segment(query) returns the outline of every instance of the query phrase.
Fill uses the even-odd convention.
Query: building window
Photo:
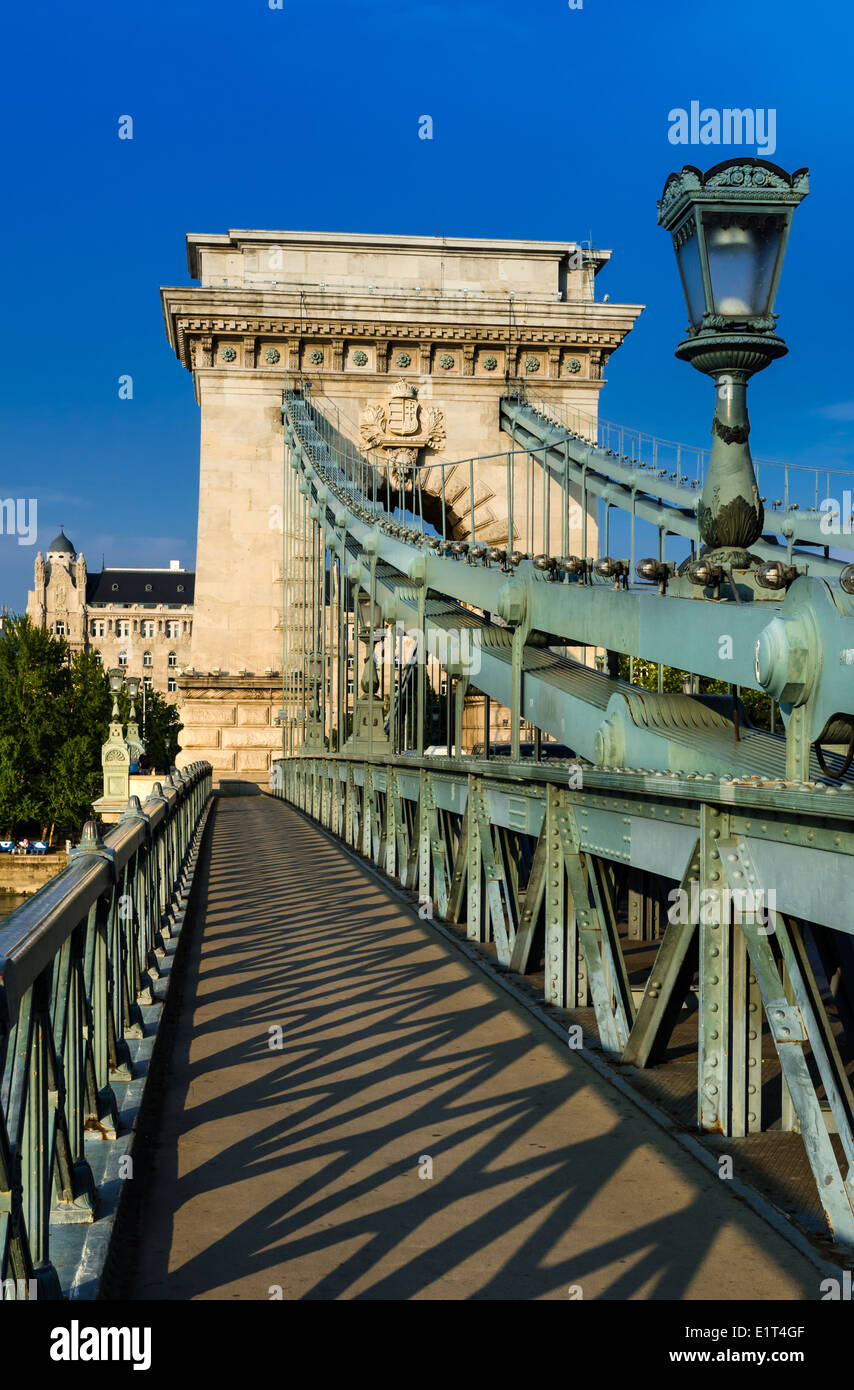
[[[178,620],[168,620],[165,625],[165,634],[167,638],[174,639],[179,637],[180,627]]]
[[[151,667],[153,663],[152,653],[149,651],[145,651],[143,655],[143,667]]]
[[[102,659],[102,654],[99,650],[95,650],[93,654],[97,662],[102,663],[103,657]]]
[[[173,693],[177,692],[177,679],[169,677],[167,681],[167,690],[169,693]]]
[[[147,619],[141,621],[141,636],[145,638],[153,638],[155,634],[155,620]]]
[[[172,652],[169,652],[168,657],[168,666],[174,668],[177,664],[177,660],[176,653]]]
[[[90,636],[104,638],[106,629],[104,619],[90,622]]]
[[[126,666],[128,662],[128,656],[126,650],[121,650],[118,654],[118,666]]]
[[[130,637],[130,621],[125,619],[116,621],[116,635],[118,639]]]
[[[143,685],[146,691],[151,691],[153,688],[153,678],[149,676],[143,677]]]
[[[66,629],[65,622],[59,619],[55,624],[55,636],[64,636]]]

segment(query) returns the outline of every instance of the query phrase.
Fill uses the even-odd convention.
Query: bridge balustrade
[[[157,1002],[151,989],[180,914],[211,796],[211,767],[199,762],[155,785],[143,807],[134,796],[116,826],[102,840],[95,822],[89,821],[67,867],[6,920],[0,930],[0,1273],[5,1296],[62,1297],[60,1280],[51,1257],[51,1238],[62,1225],[93,1222],[98,1213],[99,1193],[85,1147],[86,1136],[114,1142],[121,1129],[116,1087],[133,1079],[129,1040],[144,1036],[143,1007]]]

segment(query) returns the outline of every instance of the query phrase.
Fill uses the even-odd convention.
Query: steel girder
[[[671,1033],[687,1007],[697,1014],[697,1126],[732,1137],[760,1133],[770,1122],[801,1133],[828,1224],[838,1239],[854,1245],[854,1103],[842,1056],[854,1050],[850,936],[854,922],[830,910],[820,894],[804,902],[799,853],[819,856],[850,904],[854,887],[854,839],[842,800],[828,804],[826,797],[770,810],[762,788],[701,783],[690,800],[675,779],[639,778],[633,790],[591,772],[595,785],[568,785],[567,768],[530,768],[474,760],[370,759],[335,756],[283,759],[280,795],[298,806],[321,808],[325,823],[418,898],[420,916],[443,918],[465,928],[468,939],[492,945],[500,963],[523,974],[542,968],[546,1001],[570,1011],[592,1005],[602,1049],[636,1068],[652,1067],[665,1057]],[[664,928],[641,990],[631,986],[623,947],[657,917]],[[783,1096],[775,1118],[762,1091],[762,1036],[772,1039],[782,1072]],[[629,931],[620,932],[623,901],[628,903]],[[837,1160],[830,1134],[838,1134],[843,1157]]]
[[[820,776],[810,748],[833,716],[854,711],[850,671],[854,658],[854,597],[820,579],[799,577],[780,602],[700,602],[638,588],[626,590],[552,581],[528,560],[520,561],[511,575],[485,565],[451,558],[402,541],[357,513],[355,486],[325,452],[304,442],[305,419],[302,402],[290,397],[285,406],[286,434],[293,464],[301,473],[331,546],[342,544],[350,557],[347,578],[371,593],[387,622],[411,621],[414,611],[422,618],[427,594],[442,595],[452,625],[479,625],[484,640],[477,686],[492,698],[510,703],[514,734],[521,716],[560,739],[569,737],[586,757],[611,767],[638,764],[705,772],[709,759],[738,773],[752,771],[799,780]],[[534,631],[550,634],[554,640],[604,647],[743,686],[771,689],[788,723],[786,756],[749,735],[734,749],[724,728],[716,746],[706,713],[690,696],[658,697],[610,683],[611,700],[603,718],[598,700],[553,682],[547,692],[532,664],[527,638]],[[508,661],[492,626],[471,616],[471,609],[498,615],[512,631]]]

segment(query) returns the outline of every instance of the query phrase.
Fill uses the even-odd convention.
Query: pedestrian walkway
[[[197,921],[187,950],[184,991],[156,1130],[141,1143],[143,1201],[130,1295],[140,1299],[332,1299],[569,1299],[744,1300],[819,1298],[820,1272],[652,1121],[573,1052],[327,834],[284,803],[260,797],[219,799],[212,818]]]

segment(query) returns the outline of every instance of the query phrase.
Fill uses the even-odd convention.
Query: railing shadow
[[[689,1162],[635,1107],[592,1074],[407,910],[375,878],[290,807],[262,799],[221,803],[216,811],[204,929],[192,943],[184,1013],[178,1028],[131,1296],[137,1298],[270,1298],[277,1287],[287,1299],[529,1299],[563,1297],[580,1284],[585,1297],[683,1299],[708,1295],[708,1281],[720,1270],[719,1298],[728,1298],[723,1237],[732,1251],[749,1245],[766,1274],[753,1296],[811,1296],[808,1268],[768,1227],[722,1192],[715,1178]]]

